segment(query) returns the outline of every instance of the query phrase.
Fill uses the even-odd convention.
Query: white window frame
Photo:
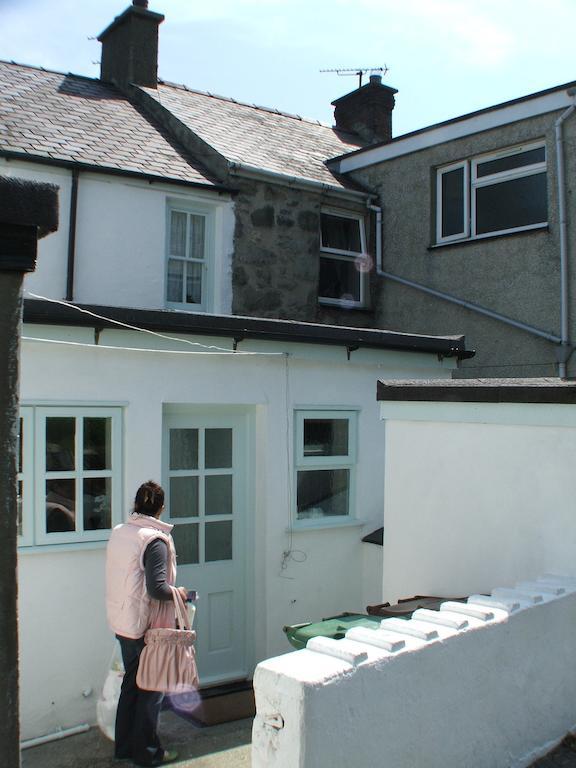
[[[547,149],[544,141],[539,141],[503,149],[498,151],[477,156],[467,160],[441,167],[437,171],[436,202],[436,244],[443,244],[456,241],[483,239],[505,234],[540,229],[548,225],[548,220],[518,227],[512,227],[487,233],[478,234],[476,230],[476,190],[483,187],[491,186],[513,180],[547,172]],[[442,237],[442,179],[443,175],[460,167],[464,169],[463,189],[464,201],[464,225],[463,232]],[[484,176],[478,177],[478,166],[491,161],[541,148],[545,149],[545,157],[544,161]]]
[[[361,248],[360,252],[331,248],[323,245],[322,240],[322,227],[320,222],[320,258],[328,258],[350,262],[359,258],[364,260],[368,257],[366,244],[365,223],[365,219],[362,214],[347,212],[337,209],[322,208],[320,215],[328,215],[341,218],[354,220],[358,222],[359,228]],[[318,299],[319,303],[325,305],[352,307],[357,307],[361,308],[366,306],[367,286],[367,271],[360,271],[360,297],[359,301],[355,301],[346,299],[339,299],[328,297],[324,297],[319,294]]]
[[[164,299],[166,307],[181,310],[207,312],[211,310],[214,302],[215,221],[215,207],[203,204],[195,201],[169,198],[166,204],[166,220],[164,286]],[[187,234],[188,236],[189,216],[201,216],[204,220],[204,259],[199,259],[187,257],[172,256],[170,252],[171,226],[171,217],[173,212],[187,214]],[[201,277],[201,302],[188,302],[184,301],[176,302],[168,300],[168,272],[170,259],[181,261],[185,263],[198,263],[202,264]],[[183,285],[183,296],[185,291],[186,278],[184,274]],[[189,240],[187,235],[186,242],[186,249],[188,254]]]
[[[294,446],[295,464],[293,483],[293,502],[292,519],[294,528],[325,527],[334,527],[356,521],[356,478],[358,427],[358,411],[351,409],[314,409],[302,408],[294,411],[294,422],[295,442]],[[330,469],[349,469],[348,510],[348,515],[328,515],[318,518],[298,519],[298,475],[300,471],[328,470]],[[304,456],[304,423],[305,419],[339,420],[346,419],[348,423],[348,454],[339,456]]]
[[[121,408],[93,406],[84,407],[64,406],[28,406],[20,408],[23,419],[24,435],[23,470],[21,474],[23,482],[23,515],[22,519],[23,535],[19,537],[19,546],[24,547],[106,541],[113,527],[122,521],[122,449],[123,415]],[[76,481],[76,520],[77,530],[70,532],[46,532],[46,480],[55,476]],[[50,472],[46,470],[46,421],[47,417],[73,417],[78,420],[75,438],[75,470]],[[93,417],[111,417],[111,470],[85,470],[78,461],[83,455],[83,419]],[[83,531],[82,498],[82,479],[109,477],[112,479],[111,498],[111,528]]]

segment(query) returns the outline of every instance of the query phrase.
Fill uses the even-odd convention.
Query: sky
[[[160,28],[159,76],[165,80],[333,124],[332,101],[357,87],[358,77],[320,72],[324,69],[388,67],[382,82],[398,90],[392,124],[394,136],[576,79],[576,62],[573,39],[576,28],[576,0],[208,0],[150,0],[150,9],[166,16]],[[94,38],[130,4],[130,0],[0,0],[0,59],[95,77],[99,74],[100,45]]]

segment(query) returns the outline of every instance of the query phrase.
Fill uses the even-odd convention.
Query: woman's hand
[[[183,601],[186,602],[188,597],[188,590],[184,587],[177,587],[177,589]]]

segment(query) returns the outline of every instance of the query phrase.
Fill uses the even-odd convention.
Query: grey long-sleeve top
[[[145,571],[146,588],[149,596],[154,599],[162,601],[172,600],[172,591],[166,580],[167,576],[168,558],[168,547],[165,541],[159,538],[152,541],[146,548],[143,559]]]

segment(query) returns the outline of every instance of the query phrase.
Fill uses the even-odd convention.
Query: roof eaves
[[[464,357],[468,355],[462,336],[440,337],[409,334],[383,330],[324,325],[285,320],[228,315],[224,316],[163,310],[148,310],[119,307],[55,303],[48,300],[26,299],[24,303],[24,323],[106,328],[115,329],[119,322],[149,330],[186,334],[229,337],[237,341],[252,339],[266,341],[343,346],[351,352],[360,347],[435,354],[444,357]],[[86,310],[107,319],[97,319],[81,311]]]

